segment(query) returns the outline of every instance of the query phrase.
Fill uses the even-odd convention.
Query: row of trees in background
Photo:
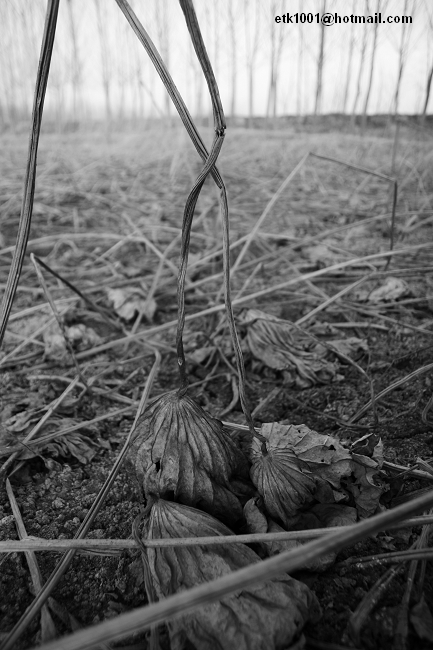
[[[325,0],[299,0],[288,3],[281,0],[201,0],[195,3],[205,39],[220,87],[227,113],[247,116],[333,112],[366,115],[370,112],[398,113],[402,104],[403,84],[410,82],[411,105],[405,101],[404,112],[427,114],[433,75],[433,3],[429,0]],[[61,6],[46,107],[62,118],[79,120],[104,114],[108,118],[170,115],[171,107],[143,50],[121,14],[114,0],[64,0]],[[4,0],[0,5],[0,115],[4,122],[12,122],[30,111],[45,10],[46,0]],[[205,102],[204,83],[176,0],[137,0],[131,4],[155,42],[193,112],[203,115],[210,109]],[[341,15],[394,15],[412,17],[412,22],[401,21],[393,25],[374,24],[362,25],[352,23],[330,27],[314,23],[276,24],[275,16],[285,14],[290,8],[290,13],[337,13]]]

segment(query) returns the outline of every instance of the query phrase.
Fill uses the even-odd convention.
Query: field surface
[[[247,394],[256,427],[269,421],[301,425],[349,443],[368,435],[383,442],[383,492],[378,509],[395,506],[431,486],[432,460],[433,278],[433,135],[428,131],[402,126],[395,141],[395,127],[371,129],[364,133],[302,131],[293,127],[272,130],[229,128],[218,164],[228,190],[232,244],[244,238],[232,251],[232,292],[246,370]],[[4,481],[0,490],[0,541],[13,540],[23,536],[65,540],[73,538],[108,475],[132,425],[142,391],[158,352],[163,359],[150,393],[153,398],[178,387],[175,329],[177,315],[176,278],[184,204],[202,165],[181,128],[171,125],[164,129],[147,126],[133,131],[91,129],[41,135],[32,225],[26,259],[0,359],[0,464],[15,454],[9,482],[26,530],[18,533]],[[419,564],[406,610],[400,605],[407,595],[409,563],[351,563],[351,559],[407,549],[419,538],[420,527],[380,534],[339,553],[336,563],[324,571],[301,572],[300,576],[317,595],[322,609],[322,620],[306,628],[307,648],[361,647],[369,650],[395,648],[396,621],[408,616],[407,649],[432,648],[433,626],[421,631],[419,604],[433,612],[433,577],[431,563]],[[208,179],[199,198],[192,229],[186,287],[185,346],[191,394],[209,414],[233,425],[246,425],[239,401],[234,357],[223,309],[221,231],[216,190]],[[77,554],[52,594],[55,601],[53,619],[59,634],[108,619],[147,602],[136,550]],[[0,287],[4,289],[18,226],[27,148],[27,132],[0,134]],[[352,340],[340,355],[321,347],[321,372],[315,370],[317,348],[292,348],[291,363],[275,363],[275,346],[255,354],[247,336],[251,308],[298,325],[293,332],[314,342]],[[128,539],[141,504],[131,463],[124,464],[86,537],[97,539]],[[9,553],[0,557],[0,640],[6,637],[35,596],[24,553]],[[360,602],[391,565],[401,567],[361,629],[357,645],[347,626]],[[41,637],[39,617],[35,617],[16,644],[17,650],[34,647]],[[37,553],[43,583],[61,558],[58,551]],[[393,183],[379,175],[398,179],[398,194],[394,224],[392,219]],[[69,348],[48,302],[52,301],[61,316]],[[134,638],[127,647],[147,648],[146,636]],[[235,263],[246,237],[251,234],[240,263]],[[31,252],[46,286],[38,280]],[[211,141],[211,130],[202,128],[204,136]],[[260,228],[252,231],[266,209]]]

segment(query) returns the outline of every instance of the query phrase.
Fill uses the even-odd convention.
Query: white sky
[[[248,114],[248,91],[246,33],[252,41],[257,19],[260,30],[254,69],[254,114],[266,114],[270,72],[271,42],[282,37],[282,52],[279,68],[277,114],[295,114],[299,105],[304,113],[311,113],[314,107],[321,26],[317,24],[276,24],[273,17],[287,13],[322,13],[324,0],[194,0],[210,57],[216,73],[225,112],[230,115],[233,68],[237,70],[235,111],[239,116]],[[102,83],[101,40],[98,32],[95,0],[61,0],[52,71],[48,87],[46,107],[64,116],[72,106],[71,79],[74,71],[69,2],[73,13],[79,53],[80,79],[80,111],[94,117],[104,115],[104,96]],[[114,0],[99,0],[107,49],[111,101],[114,115],[123,107],[125,113],[142,111],[155,115],[165,110],[164,90],[144,51],[123,16]],[[0,99],[30,108],[41,37],[45,0],[0,0]],[[184,19],[177,0],[135,0],[130,3],[162,54],[168,42],[168,68],[193,114],[208,112],[207,93],[193,56]],[[354,41],[347,111],[352,112],[364,36],[366,40],[366,53],[357,112],[362,111],[367,85],[375,26],[342,24],[326,27],[325,34],[322,112],[340,112],[342,108],[351,37]],[[422,109],[428,71],[433,59],[432,34],[433,0],[381,0],[381,16],[402,16],[405,10],[413,19],[413,24],[406,32],[406,59],[400,94],[399,113],[417,113]],[[398,71],[402,24],[381,24],[378,28],[376,63],[369,107],[369,113],[391,112]],[[342,17],[352,14],[365,15],[366,0],[326,0],[326,10]],[[300,38],[304,44],[301,84],[298,81]],[[370,0],[368,14],[375,15],[378,0]],[[233,34],[236,47],[235,58],[232,50]]]

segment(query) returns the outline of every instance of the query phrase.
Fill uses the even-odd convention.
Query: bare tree
[[[365,129],[367,121],[367,113],[370,97],[373,80],[377,48],[378,24],[380,23],[375,23],[374,28],[372,48],[371,54],[370,65],[369,78],[365,98],[363,110],[362,121],[362,128]],[[381,0],[377,0],[376,11],[378,13],[380,12],[380,8]]]
[[[195,113],[197,117],[202,117],[204,114],[203,104],[204,92],[204,77],[202,73],[201,68],[196,56],[192,42],[190,40],[188,45],[189,59],[189,66],[191,77],[192,77],[190,87],[193,94],[191,98],[191,105],[195,104]]]
[[[167,0],[156,0],[155,9],[156,7],[156,23],[158,38],[160,53],[167,67],[169,67],[170,61],[170,32],[169,13],[167,4]],[[171,106],[171,101],[168,93],[164,92],[165,112],[167,116],[170,116]]]
[[[321,23],[320,39],[319,54],[317,64],[317,79],[315,101],[314,114],[316,115],[320,112],[322,99],[322,85],[323,71],[324,55],[325,33],[325,25]],[[326,0],[323,0],[322,9],[322,15],[326,14]]]
[[[365,60],[365,56],[367,45],[367,40],[368,30],[363,28],[363,36],[360,54],[360,60],[357,78],[356,90],[353,104],[352,115],[352,124],[354,124],[356,115],[356,111],[360,95],[361,81],[362,78]],[[369,7],[368,0],[365,0],[365,13],[368,13]]]
[[[116,51],[116,63],[115,68],[117,85],[118,89],[116,94],[117,98],[117,115],[122,121],[126,116],[126,106],[127,102],[126,97],[128,82],[128,78],[130,75],[130,67],[129,62],[130,54],[130,50],[128,42],[128,37],[131,31],[127,22],[125,21],[119,30],[117,36],[119,45]]]
[[[101,11],[100,0],[94,0],[96,10],[97,26],[99,37],[101,53],[102,79],[105,101],[106,116],[109,122],[112,117],[111,94],[111,80],[109,58],[109,50],[107,34],[104,28],[104,20]]]
[[[394,115],[397,115],[401,82],[405,65],[407,58],[410,35],[411,32],[410,27],[404,20],[402,26],[401,37],[399,49],[399,55],[398,72],[395,92],[394,95]],[[408,0],[405,0],[404,5],[404,16],[407,17],[408,7]],[[412,17],[416,8],[413,4],[412,9]]]
[[[248,110],[250,125],[251,126],[254,109],[254,90],[255,68],[256,57],[258,52],[259,39],[260,35],[260,20],[259,13],[260,9],[259,0],[255,0],[253,4],[250,0],[244,0],[244,16],[245,34],[246,56],[246,61],[248,80]],[[252,20],[251,19],[251,12],[254,12]]]
[[[276,117],[277,113],[277,96],[279,85],[280,65],[285,42],[285,38],[287,34],[287,30],[283,28],[278,30],[278,34],[277,45],[275,54],[274,71],[273,78],[274,82],[273,99],[273,116]],[[281,7],[281,13],[283,10],[283,4]]]
[[[422,118],[421,120],[424,124],[426,116],[430,97],[433,78],[433,57],[431,53],[431,36],[433,33],[433,13],[432,8],[430,3],[426,1],[425,4],[425,9],[427,14],[428,20],[427,28],[428,38],[429,53],[430,53],[428,70],[425,91],[425,93],[422,111]]]
[[[233,5],[235,0],[228,0],[228,30],[230,38],[231,56],[231,103],[230,112],[231,116],[234,116],[236,112],[237,78],[237,49],[236,26],[237,22]]]
[[[81,81],[82,74],[81,59],[77,39],[77,33],[72,3],[72,0],[67,0],[67,4],[70,35],[72,47],[70,62],[70,67],[72,88],[73,110],[73,116],[74,120],[78,120],[80,110],[79,101]]]
[[[267,118],[271,113],[275,117],[277,113],[277,96],[279,69],[286,31],[281,24],[276,28],[274,17],[278,13],[277,0],[273,0],[269,12],[270,38],[271,47],[270,66],[270,78],[267,105]],[[283,5],[281,4],[280,9],[283,10]]]
[[[214,66],[215,74],[218,80],[219,71],[220,57],[219,58],[220,50],[220,9],[218,3],[213,4],[214,9],[214,13],[213,17],[214,23],[214,38],[213,36],[214,44]]]
[[[4,35],[0,42],[0,51],[2,63],[0,67],[1,93],[2,111],[5,120],[14,121],[17,101],[16,97],[17,85],[15,79],[16,66],[15,65],[15,56],[11,25],[13,20],[11,14],[13,7],[8,3],[0,3],[0,15],[1,23],[3,27]]]
[[[145,58],[141,49],[139,51],[138,47],[135,47],[134,54],[135,54],[134,63],[134,71],[136,96],[137,98],[136,102],[137,106],[137,115],[139,119],[143,119],[145,111],[144,93],[145,89],[144,86],[143,70],[145,62]]]
[[[297,80],[296,103],[296,111],[298,116],[302,115],[303,108],[303,104],[302,100],[303,94],[303,75],[304,53],[304,43],[302,23],[301,25],[300,23],[298,31],[298,40],[297,63]]]
[[[275,16],[277,8],[277,0],[273,0],[269,12],[269,28],[271,52],[270,53],[270,76],[266,115],[268,118],[270,115],[273,98],[275,83],[275,63],[277,46],[276,45],[276,31],[273,16]]]
[[[346,79],[344,93],[343,97],[342,112],[343,114],[346,113],[347,104],[348,100],[348,96],[350,81],[352,77],[352,68],[353,56],[355,40],[355,29],[354,31],[355,24],[352,22],[351,26],[349,44],[349,50],[347,62]],[[355,14],[356,0],[353,0],[352,9],[352,14]]]
[[[433,62],[432,62],[428,73],[426,85],[426,89],[424,102],[422,112],[422,121],[424,124],[426,115],[431,92],[431,89],[433,77]]]

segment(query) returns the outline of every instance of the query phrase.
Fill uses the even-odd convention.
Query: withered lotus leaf
[[[168,625],[172,650],[181,650],[187,641],[198,650],[284,650],[300,638],[304,624],[309,620],[316,621],[320,615],[320,608],[314,595],[306,585],[284,574],[280,577],[242,590],[213,603],[203,605],[193,612],[171,620]],[[146,548],[154,589],[159,599],[220,577],[238,569],[260,561],[256,553],[246,546],[241,544],[193,547],[174,547]],[[231,535],[231,531],[212,517],[198,510],[176,503],[158,499],[153,505],[144,528],[144,535],[147,539]]]
[[[250,453],[252,464],[250,472],[251,479],[263,499],[267,513],[273,518],[280,520],[286,526],[290,526],[292,518],[302,507],[310,502],[315,488],[315,483],[306,463],[299,459],[293,451],[293,444],[289,436],[275,434],[271,424],[261,428],[261,434],[266,440],[265,444],[256,438],[252,440]]]
[[[296,530],[305,530],[315,528],[321,528],[333,526],[346,526],[356,523],[357,517],[356,509],[348,506],[333,504],[317,504],[310,509],[307,514],[303,513],[297,523]],[[276,533],[285,532],[283,528],[273,520],[265,515],[260,498],[252,498],[244,505],[244,513],[249,533]],[[263,557],[270,557],[279,553],[296,548],[305,544],[307,540],[288,539],[290,540],[276,540],[260,542],[260,546]],[[332,552],[310,561],[303,566],[303,570],[323,572],[333,565],[337,556],[337,552]]]
[[[352,454],[338,439],[332,436],[321,434],[304,425],[289,425],[277,423],[266,423],[262,426],[261,433],[274,445],[280,445],[281,441],[290,447],[298,458],[305,463],[314,476],[326,480],[337,490],[340,486],[341,477],[349,476],[353,470]]]
[[[247,344],[253,356],[270,368],[289,371],[291,377],[298,388],[304,388],[320,383],[329,383],[337,378],[338,364],[326,359],[328,353],[325,347],[317,344],[312,338],[296,329],[290,322],[276,317],[256,309],[248,309],[243,313],[242,324],[247,325]]]
[[[153,402],[146,410],[138,422],[133,447],[136,454],[135,467],[138,480],[146,496],[151,494],[176,500],[191,506],[197,506],[221,518],[232,525],[242,516],[242,507],[229,482],[236,477],[248,479],[248,460],[224,430],[221,422],[209,415],[186,394],[180,395],[176,392],[169,392]]]

